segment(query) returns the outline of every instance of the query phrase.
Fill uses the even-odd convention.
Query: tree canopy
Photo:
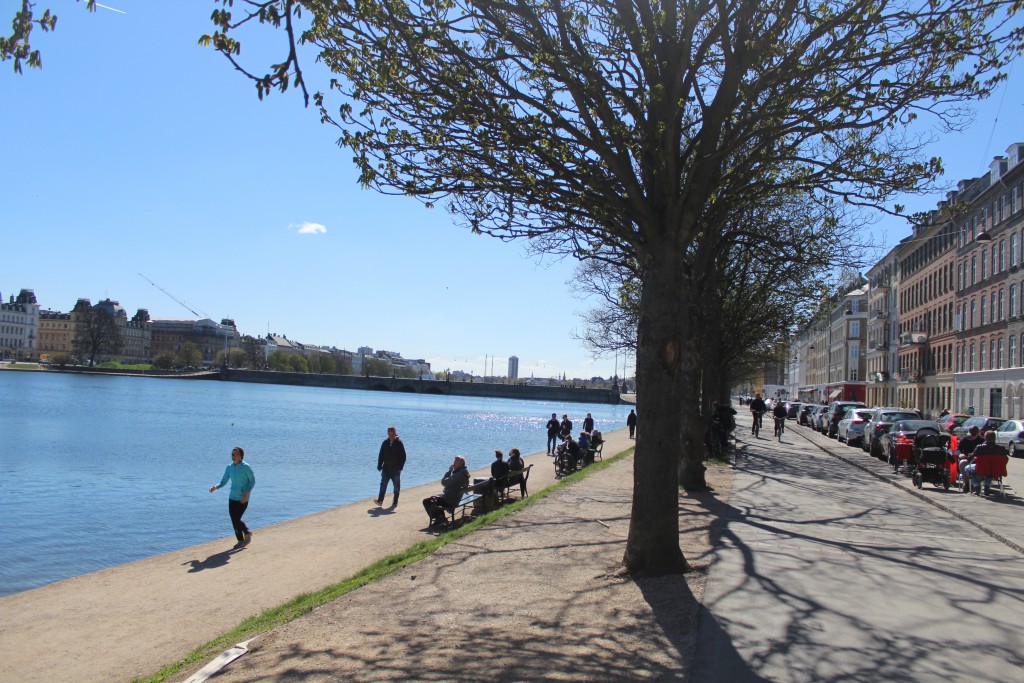
[[[304,41],[336,76],[313,96],[323,122],[339,126],[340,144],[352,151],[364,186],[446,204],[470,229],[503,238],[530,237],[547,249],[596,259],[634,260],[641,285],[638,308],[638,409],[644,412],[637,437],[633,510],[624,564],[635,573],[665,573],[687,567],[678,547],[676,458],[697,444],[697,436],[680,427],[681,416],[694,402],[701,353],[695,292],[713,275],[735,206],[753,206],[784,191],[804,194],[825,206],[836,203],[881,207],[892,193],[918,189],[941,172],[940,161],[923,156],[923,141],[905,134],[905,125],[924,112],[948,126],[958,125],[961,103],[987,94],[1000,77],[999,69],[1020,50],[1020,28],[1013,23],[1018,0],[934,0],[924,5],[906,0],[679,0],[672,2],[589,0],[525,3],[461,0],[285,0],[251,3],[245,15],[235,16],[226,8],[214,15],[217,32],[204,38],[239,66],[238,28],[255,20],[282,27],[288,39],[286,57],[264,73],[252,72],[260,95],[295,85],[307,91],[296,46]],[[306,11],[310,25],[300,36],[294,23]]]

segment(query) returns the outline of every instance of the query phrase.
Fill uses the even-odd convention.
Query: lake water
[[[552,412],[569,414],[578,432],[588,411],[603,432],[622,427],[631,406],[559,403],[237,383],[10,371],[0,371],[0,595],[21,591],[66,578],[223,537],[233,536],[227,513],[227,491],[207,492],[221,478],[233,446],[242,445],[258,479],[246,520],[253,529],[375,496],[380,485],[375,459],[388,425],[395,425],[410,457],[402,476],[403,489],[440,479],[455,454],[466,455],[471,470],[491,464],[494,448],[518,447],[525,455],[546,448],[545,423]]]

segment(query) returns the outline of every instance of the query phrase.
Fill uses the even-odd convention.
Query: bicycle
[[[781,443],[784,430],[785,422],[786,418],[780,417],[775,417],[775,432],[778,437],[778,439]]]
[[[752,435],[756,438],[758,437],[761,426],[763,412],[752,412],[753,419],[752,430]]]

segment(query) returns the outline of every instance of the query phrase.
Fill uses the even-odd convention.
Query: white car
[[[1024,423],[1020,420],[1008,420],[995,429],[995,434],[996,444],[1004,446],[1008,450],[1010,457],[1015,457],[1018,452],[1024,455]]]
[[[873,411],[868,409],[855,409],[847,410],[842,420],[838,423],[837,434],[837,440],[840,442],[845,442],[850,446],[863,442],[865,426],[872,415]]]

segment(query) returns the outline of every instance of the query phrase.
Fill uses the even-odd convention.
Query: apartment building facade
[[[868,307],[866,364],[867,368],[866,403],[872,406],[896,405],[897,401],[899,321],[898,293],[899,289],[899,257],[898,247],[891,250],[867,272],[868,286]]]
[[[912,235],[896,247],[900,287],[897,296],[899,317],[897,401],[894,405],[916,409],[927,418],[936,418],[942,410],[953,406],[954,358],[956,343],[955,316],[955,270],[957,246],[957,231],[947,203],[944,203],[916,226]]]
[[[37,346],[40,308],[33,290],[22,289],[17,296],[12,295],[5,304],[0,295],[0,358],[15,360],[28,360],[38,358]]]
[[[956,410],[1002,417],[1019,416],[1024,406],[1024,335],[1021,302],[1024,281],[1021,252],[1024,235],[1024,142],[1008,147],[1006,155],[994,159],[987,175],[960,185],[960,202],[967,208],[958,219],[958,244],[956,261],[957,314],[956,353]]]

